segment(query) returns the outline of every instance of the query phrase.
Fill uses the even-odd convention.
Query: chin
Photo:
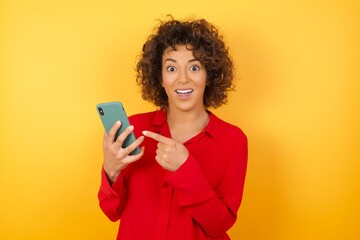
[[[175,109],[176,108],[184,112],[188,112],[194,110],[198,108],[198,106],[193,104],[188,104],[184,103],[186,104],[179,104],[175,105]],[[203,105],[202,106],[203,108]]]

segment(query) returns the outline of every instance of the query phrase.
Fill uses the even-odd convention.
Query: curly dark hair
[[[233,63],[222,37],[215,26],[203,19],[188,21],[183,21],[175,20],[171,17],[170,21],[160,22],[160,26],[156,30],[154,34],[151,34],[143,46],[142,53],[136,67],[137,75],[136,80],[141,89],[143,99],[149,101],[162,108],[168,107],[168,97],[162,85],[162,56],[165,49],[169,47],[175,49],[176,45],[190,45],[194,55],[205,67],[207,75],[206,86],[204,94],[203,104],[206,108],[211,107],[216,108],[227,102],[227,92],[234,89],[233,81],[234,75]]]

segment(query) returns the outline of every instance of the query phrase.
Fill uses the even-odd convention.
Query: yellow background
[[[95,109],[97,102],[122,100],[129,114],[153,110],[153,105],[142,101],[135,80],[135,62],[145,40],[157,23],[156,19],[170,13],[177,18],[193,16],[205,18],[219,26],[229,46],[237,68],[237,91],[230,94],[229,104],[213,111],[220,117],[241,127],[249,137],[249,163],[244,196],[237,223],[229,232],[233,239],[289,240],[304,239],[360,239],[360,140],[360,6],[358,0],[308,0],[196,1],[134,0],[130,1],[84,0],[9,0],[0,2],[0,144],[0,239],[115,239],[118,223],[112,223],[103,215],[98,206],[97,197],[102,159],[101,147],[103,130]]]

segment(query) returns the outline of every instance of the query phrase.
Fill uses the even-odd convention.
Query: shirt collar
[[[208,110],[209,116],[209,122],[205,128],[205,132],[209,134],[211,137],[215,139],[218,136],[219,132],[219,128],[220,120],[216,115],[209,111]]]
[[[165,124],[167,119],[167,117],[165,111],[163,109],[159,109],[161,110],[156,111],[153,118],[153,124],[156,126],[161,126]]]
[[[209,134],[212,138],[216,138],[219,133],[219,128],[220,120],[216,115],[209,111],[208,110],[209,116],[209,122],[205,128],[205,133]],[[153,122],[154,126],[157,126],[161,128],[164,124],[167,124],[167,118],[166,113],[163,109],[159,109],[161,110],[156,111],[153,118]]]

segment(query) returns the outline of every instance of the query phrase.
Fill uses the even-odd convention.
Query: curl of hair
[[[216,108],[227,102],[227,91],[235,89],[232,81],[234,76],[233,71],[233,62],[229,55],[228,50],[223,41],[223,37],[219,34],[218,29],[204,19],[189,21],[180,21],[172,19],[165,22],[160,22],[160,26],[156,30],[154,34],[151,34],[143,46],[142,53],[136,67],[137,74],[136,80],[141,89],[143,99],[149,101],[162,108],[168,107],[168,98],[162,84],[162,56],[165,49],[169,47],[176,49],[176,45],[186,45],[190,47],[193,52],[194,57],[198,59],[205,67],[207,75],[206,86],[204,94],[203,104],[206,108],[211,107]]]

